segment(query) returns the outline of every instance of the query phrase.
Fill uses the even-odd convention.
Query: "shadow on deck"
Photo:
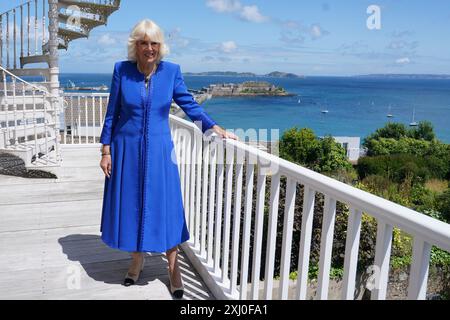
[[[101,208],[103,195],[104,177],[99,166],[99,144],[88,146],[62,146],[63,165],[55,171],[59,179],[29,179],[0,175],[0,299],[173,299],[168,288],[167,262],[165,254],[146,253],[146,266],[137,284],[129,287],[123,287],[122,282],[131,260],[130,253],[113,249],[104,244],[100,237]],[[184,300],[215,299],[181,249],[179,257],[185,289]]]

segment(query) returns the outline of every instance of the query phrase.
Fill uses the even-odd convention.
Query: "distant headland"
[[[208,72],[204,72],[196,73],[186,72],[182,73],[185,75],[192,76],[221,76],[244,77],[263,77],[284,78],[302,78],[305,76],[301,76],[291,73],[290,73],[275,71],[267,74],[259,75],[249,72],[243,72],[223,71],[212,71]]]
[[[355,77],[376,78],[382,78],[401,79],[450,79],[450,75],[446,74],[369,74],[367,75],[356,75]]]

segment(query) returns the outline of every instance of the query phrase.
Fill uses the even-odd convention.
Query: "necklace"
[[[142,71],[139,65],[139,63],[137,63],[137,67],[139,72],[143,74],[144,74],[145,77],[148,82],[148,79],[152,76],[155,71],[157,67],[157,66],[156,62],[153,67],[153,69],[150,73],[149,75],[145,75],[145,72]]]

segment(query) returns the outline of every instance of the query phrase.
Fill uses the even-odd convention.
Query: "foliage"
[[[424,182],[425,181],[434,178],[441,179],[446,177],[448,173],[448,165],[443,159],[435,157],[421,157],[409,154],[394,154],[392,155],[387,155],[367,157],[360,158],[358,162],[358,173],[361,179],[363,179],[370,175],[376,175],[384,177],[396,183],[400,183],[410,176],[415,182],[420,181]]]
[[[367,149],[367,156],[373,156],[399,154],[408,154],[423,157],[429,156],[441,159],[448,164],[450,163],[450,146],[437,140],[431,122],[424,121],[419,123],[418,128],[408,129],[402,123],[389,123],[382,128],[378,129],[372,134],[365,138],[362,145]]]
[[[450,189],[437,196],[436,203],[437,210],[442,214],[442,216],[443,220],[449,223],[450,223]]]
[[[286,131],[280,139],[279,148],[280,157],[319,172],[325,173],[329,173],[344,169],[351,171],[352,167],[346,156],[346,150],[330,136],[327,136],[322,139],[317,138],[313,131],[308,128],[299,129],[295,127]]]
[[[436,134],[435,136],[433,125],[428,121],[420,121],[418,127],[412,129],[408,132],[409,136],[415,139],[420,139],[428,141],[432,141],[436,139]]]
[[[433,192],[440,193],[441,193],[447,190],[449,186],[449,181],[445,180],[437,179],[433,179],[426,181],[424,186],[429,190]]]
[[[339,280],[343,278],[344,271],[342,267],[333,267],[333,265],[330,269],[330,279],[334,279]],[[310,265],[308,275],[309,280],[317,279],[319,275],[319,265],[317,264],[312,264],[314,265]],[[297,273],[294,275],[297,276]]]
[[[430,121],[421,121],[416,128],[407,128],[404,124],[400,123],[388,123],[383,127],[378,129],[372,134],[368,136],[365,140],[364,145],[371,140],[379,140],[383,138],[391,139],[396,140],[400,140],[408,137],[413,139],[429,141],[435,141],[436,137],[433,126]]]
[[[372,134],[367,137],[365,141],[366,142],[370,140],[378,140],[381,138],[391,138],[397,140],[408,136],[408,131],[405,125],[401,123],[388,123],[383,127],[378,129]]]
[[[400,256],[393,256],[391,259],[390,264],[391,268],[395,270],[398,269],[403,269],[411,265],[412,260],[412,256],[410,255],[404,255]]]
[[[450,266],[450,253],[448,252],[433,246],[431,251],[430,258],[430,264],[434,266]]]

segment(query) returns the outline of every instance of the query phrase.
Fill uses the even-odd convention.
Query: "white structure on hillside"
[[[360,153],[360,137],[353,137],[341,136],[339,137],[332,137],[336,140],[335,141],[341,144],[347,152],[347,156],[350,161],[356,161],[359,159]]]

